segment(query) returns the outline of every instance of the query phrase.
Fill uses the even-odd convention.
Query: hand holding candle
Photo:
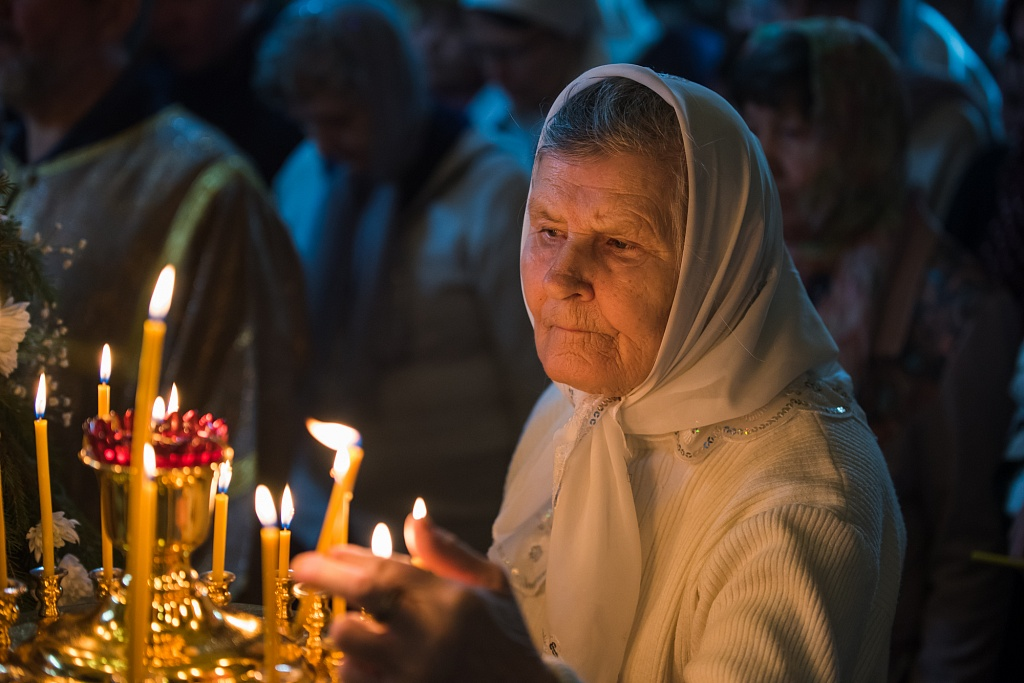
[[[223,581],[226,538],[226,529],[228,513],[228,504],[229,498],[227,493],[232,475],[231,460],[225,460],[219,464],[218,475],[218,492],[215,497],[214,526],[213,549],[212,579],[218,583]]]
[[[42,541],[43,569],[43,577],[53,576],[54,572],[53,512],[52,505],[48,453],[47,421],[44,417],[46,404],[46,375],[41,373],[35,403],[35,430],[38,480],[41,520],[40,525]]]

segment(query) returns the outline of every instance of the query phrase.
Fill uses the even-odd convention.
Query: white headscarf
[[[578,430],[578,414],[551,439],[540,439],[537,432],[550,427],[530,421],[515,456],[519,475],[508,489],[494,529],[493,559],[504,555],[552,504],[552,491],[559,491],[552,516],[546,571],[547,623],[560,654],[589,683],[616,681],[633,624],[639,592],[641,568],[639,529],[626,467],[629,455],[624,434],[656,435],[711,425],[760,409],[805,371],[835,360],[837,349],[806,295],[784,246],[778,195],[761,148],[738,114],[718,95],[694,83],[631,65],[607,65],[585,72],[563,91],[548,114],[549,120],[570,95],[597,81],[618,75],[650,87],[676,109],[683,139],[688,183],[688,204],[679,279],[667,326],[655,364],[646,380],[607,409],[588,432]],[[556,451],[567,454],[563,466],[554,466]],[[528,216],[524,224],[524,243],[530,229]],[[577,408],[586,402],[574,391]],[[569,387],[558,386],[569,397]]]

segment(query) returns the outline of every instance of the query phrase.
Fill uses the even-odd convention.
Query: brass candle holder
[[[112,568],[111,577],[108,579],[103,568],[96,568],[89,572],[90,579],[93,581],[94,589],[94,596],[98,602],[102,602],[113,593],[123,590],[123,577],[124,573],[121,568]]]
[[[305,633],[305,640],[303,648],[306,660],[312,667],[319,667],[323,654],[323,646],[322,633],[327,620],[327,603],[330,596],[306,584],[301,582],[295,584],[293,589],[295,596],[307,606],[303,622],[295,627],[301,627]]]
[[[18,601],[26,591],[26,585],[16,579],[8,579],[8,584],[0,594],[0,664],[6,664],[9,658],[11,643],[10,629],[16,623],[19,613]]]
[[[275,593],[277,618],[279,624],[288,624],[291,614],[291,604],[293,599],[292,590],[294,583],[291,570],[289,568],[287,577],[277,579]]]
[[[232,597],[230,590],[230,586],[236,580],[236,575],[232,572],[224,570],[219,580],[215,579],[212,571],[203,572],[200,576],[200,580],[206,588],[209,599],[218,607],[222,608],[227,606],[231,603]]]
[[[37,567],[29,571],[34,583],[33,592],[36,598],[40,624],[47,624],[56,620],[60,615],[58,603],[63,591],[61,585],[62,580],[67,574],[67,570],[61,567],[56,567],[53,574],[45,577],[43,567]]]
[[[251,681],[263,670],[263,621],[257,616],[216,604],[190,564],[190,552],[205,539],[210,525],[214,476],[220,463],[158,469],[155,480],[157,491],[156,540],[151,581],[152,595],[147,668],[154,681]],[[128,635],[126,624],[126,595],[123,589],[113,590],[91,610],[80,614],[67,614],[40,628],[36,636],[17,650],[18,659],[31,674],[43,680],[122,681],[127,671]],[[112,511],[110,532],[114,543],[126,549],[129,468],[96,459],[86,446],[79,458],[99,474],[102,504]],[[276,670],[279,681],[311,680],[312,672],[304,662],[300,646],[282,636]],[[231,450],[225,447],[225,458],[230,460]]]

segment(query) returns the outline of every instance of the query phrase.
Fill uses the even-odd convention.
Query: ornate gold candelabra
[[[148,681],[213,681],[224,682],[261,680],[263,667],[263,626],[261,618],[214,601],[189,562],[190,551],[205,539],[210,525],[213,482],[218,463],[160,469],[157,474],[157,515],[156,544],[151,582],[152,592],[149,644],[147,649]],[[17,680],[125,682],[128,640],[125,590],[111,589],[92,610],[79,614],[64,614],[40,626],[36,636],[18,648],[15,656],[24,670]],[[111,510],[111,534],[115,543],[126,547],[129,468],[97,460],[87,447],[80,454],[81,460],[99,474],[102,504]],[[281,636],[277,662],[277,676],[279,681],[309,681],[315,676],[300,647],[287,636]],[[225,449],[225,458],[231,458],[230,449]]]

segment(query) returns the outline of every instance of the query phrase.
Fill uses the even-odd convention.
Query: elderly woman
[[[903,527],[886,467],[836,357],[836,348],[806,296],[783,245],[777,194],[758,144],[737,114],[718,96],[695,84],[634,66],[616,65],[589,70],[563,92],[548,117],[539,146],[523,234],[520,273],[541,361],[554,383],[535,407],[512,461],[489,563],[467,552],[427,520],[407,520],[406,541],[427,572],[398,560],[381,560],[355,548],[335,548],[330,557],[307,555],[295,561],[296,576],[346,596],[378,617],[374,622],[351,615],[335,622],[332,633],[345,652],[344,680],[581,680],[590,683],[621,681],[879,681],[885,676],[888,637],[900,575]]]

